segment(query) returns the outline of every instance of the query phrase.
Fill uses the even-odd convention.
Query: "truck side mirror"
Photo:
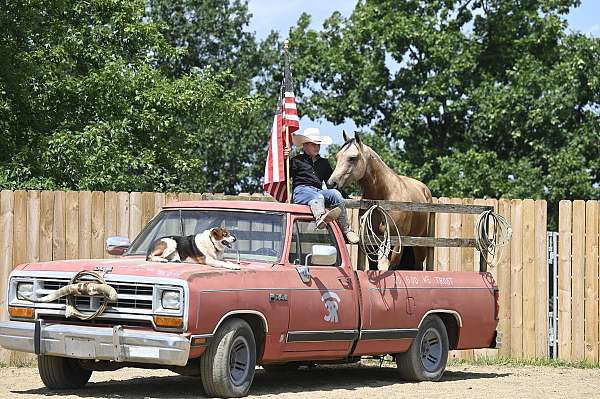
[[[312,253],[306,257],[308,263],[309,256],[313,265],[328,266],[335,265],[337,258],[337,250],[334,246],[328,245],[313,245],[312,249]]]
[[[112,236],[107,238],[106,243],[106,249],[109,254],[114,255],[121,255],[130,247],[130,242],[128,237],[116,236]]]

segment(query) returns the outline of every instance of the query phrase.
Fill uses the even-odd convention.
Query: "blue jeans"
[[[298,204],[307,204],[314,199],[323,198],[325,202],[325,207],[335,207],[344,202],[343,197],[340,192],[336,189],[329,189],[323,190],[315,187],[309,186],[297,186],[293,192],[293,203]]]

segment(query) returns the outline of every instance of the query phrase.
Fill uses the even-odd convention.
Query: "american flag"
[[[283,99],[280,98],[278,109],[273,122],[267,160],[265,168],[265,176],[263,186],[264,190],[280,202],[286,202],[288,198],[285,168],[285,159],[283,155],[283,150],[286,144],[285,137],[286,127],[288,135],[287,140],[287,144],[291,145],[291,134],[299,129],[299,120],[296,105],[288,58],[286,53],[285,62],[283,90]]]

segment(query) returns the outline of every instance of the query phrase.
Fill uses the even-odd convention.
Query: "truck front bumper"
[[[82,359],[111,360],[112,361],[184,366],[188,360],[190,349],[190,342],[187,338],[177,334],[125,329],[120,326],[110,327],[98,327],[55,324],[45,324],[39,320],[35,322],[22,322],[12,321],[0,322],[0,345],[6,349],[39,354]]]

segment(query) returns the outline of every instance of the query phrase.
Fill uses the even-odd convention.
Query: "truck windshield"
[[[228,229],[238,239],[232,248],[225,251],[225,258],[236,259],[238,250],[242,261],[243,260],[277,263],[281,258],[283,247],[285,227],[285,216],[280,213],[269,213],[211,210],[165,210],[152,219],[133,242],[129,250],[125,255],[145,255],[153,242],[160,237],[171,235],[190,235],[200,233],[207,229],[220,226]]]

